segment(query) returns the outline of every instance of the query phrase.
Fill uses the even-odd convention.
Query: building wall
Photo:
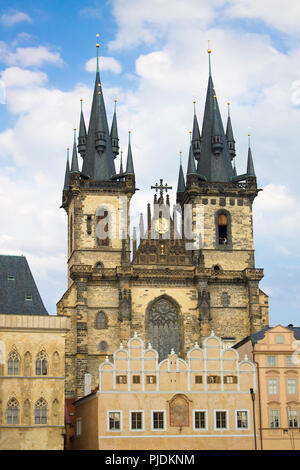
[[[62,450],[64,445],[64,398],[65,362],[65,337],[69,327],[68,319],[63,317],[17,315],[0,315],[0,347],[1,351],[0,380],[0,449],[51,449]],[[46,402],[47,410],[47,424],[35,424],[35,405],[41,398]],[[18,424],[7,424],[7,405],[13,397],[18,403]],[[36,375],[36,358],[42,350],[47,360],[47,375]],[[9,375],[8,364],[9,355],[13,350],[19,357],[19,369],[17,375]]]
[[[122,346],[114,354],[113,363],[107,358],[99,367],[99,390],[75,402],[76,418],[82,420],[82,434],[74,439],[74,449],[85,449],[89,440],[99,435],[98,448],[102,450],[123,450],[146,449],[150,450],[183,449],[254,449],[254,436],[252,406],[250,388],[256,389],[256,376],[254,364],[247,360],[240,360],[235,350],[231,349],[224,351],[221,340],[215,336],[208,337],[202,350],[197,344],[188,352],[186,362],[173,353],[167,359],[158,364],[157,352],[150,347],[145,349],[143,341],[137,335],[127,342],[127,349]],[[227,411],[227,429],[216,429],[216,418],[214,413],[218,410]],[[236,411],[247,410],[248,416],[247,428],[238,430],[236,422]],[[194,412],[197,410],[206,411],[206,426],[202,429],[195,429]],[[109,412],[116,412],[121,414],[121,425],[119,430],[109,430]],[[131,411],[142,411],[142,428],[138,430],[131,429]],[[164,429],[154,429],[152,411],[164,411]],[[92,411],[96,406],[98,402],[98,420],[93,420],[92,428],[89,421]],[[217,376],[216,383],[208,383],[211,376]],[[196,383],[195,375],[203,377],[200,384]],[[134,383],[133,376],[140,376],[140,383]],[[125,383],[119,383],[119,376],[126,377]],[[155,377],[154,383],[148,383],[148,376]],[[232,383],[226,383],[226,376],[232,377]]]
[[[266,331],[263,338],[253,345],[253,359],[258,365],[258,378],[260,401],[260,422],[262,441],[262,449],[267,450],[283,449],[287,450],[300,449],[300,434],[299,430],[300,408],[300,363],[298,354],[300,341],[296,341],[293,330],[279,325]],[[288,416],[288,409],[296,411],[297,415],[297,428],[290,427]],[[272,409],[278,411],[279,417],[278,428],[271,427],[270,413]],[[294,394],[288,393],[287,383],[288,379],[296,380],[296,389]],[[269,384],[269,379],[277,381],[277,386],[273,391]],[[275,360],[274,366],[270,366],[267,361],[268,356],[273,356]],[[294,362],[288,366],[286,362],[287,356],[294,357]],[[278,336],[282,339],[283,343],[277,343]],[[277,393],[269,393],[276,391],[277,387]]]

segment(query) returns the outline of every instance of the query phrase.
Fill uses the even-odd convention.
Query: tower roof
[[[214,182],[224,182],[229,181],[233,175],[233,172],[230,155],[228,150],[227,141],[224,130],[215,90],[211,73],[210,50],[209,51],[209,75],[204,114],[202,127],[201,148],[201,152],[198,164],[197,171],[199,174],[205,177],[207,181]],[[214,153],[212,141],[214,137],[218,137],[218,154]]]
[[[183,169],[182,165],[181,152],[180,155],[180,163],[178,179],[177,189],[177,193],[181,193],[185,191],[185,182]]]
[[[134,170],[132,154],[131,147],[130,130],[129,132],[128,150],[127,159],[126,170],[126,174],[134,175]]]
[[[78,161],[77,151],[76,144],[76,129],[74,129],[74,134],[73,149],[72,156],[71,169],[71,173],[74,172],[79,172]]]
[[[82,172],[90,177],[91,179],[101,181],[109,181],[115,174],[114,158],[108,125],[102,86],[100,78],[99,65],[99,57],[98,53],[99,45],[97,42],[97,69],[94,88],[91,111],[87,136],[86,151],[83,163]],[[95,145],[96,135],[100,128],[103,133],[103,141],[105,142],[105,146],[102,151],[97,150]]]
[[[251,147],[250,142],[250,134],[249,137],[249,143],[248,152],[247,169],[247,176],[252,177],[256,177],[252,155]]]
[[[67,158],[65,174],[64,185],[63,189],[66,190],[69,188],[70,176],[69,156],[69,148],[67,148]]]
[[[42,315],[48,315],[41,298],[27,261],[25,256],[18,256],[0,255],[0,314]]]
[[[196,174],[197,174],[196,166],[195,164],[195,160],[192,147],[192,143],[191,141],[189,152],[188,166],[187,171],[187,175]]]

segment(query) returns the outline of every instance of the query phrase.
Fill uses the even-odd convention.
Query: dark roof
[[[90,177],[91,179],[99,181],[109,181],[115,174],[114,157],[111,144],[111,140],[108,125],[103,93],[99,71],[96,72],[96,77],[89,124],[87,136],[86,151],[83,162],[82,172]],[[100,130],[103,134],[106,144],[106,145],[102,153],[98,152],[95,147],[95,140],[96,132]]]
[[[0,255],[0,314],[42,315],[48,315],[41,298],[37,287],[25,256],[18,256]]]
[[[265,332],[269,330],[275,328],[273,327],[267,327],[253,334],[246,337],[242,340],[234,345],[233,348],[237,348],[241,346],[251,340],[252,344],[256,344],[259,341],[264,338]],[[289,328],[289,329],[293,330],[295,339],[300,340],[300,327],[295,327],[292,325],[285,326],[281,325],[285,328]]]

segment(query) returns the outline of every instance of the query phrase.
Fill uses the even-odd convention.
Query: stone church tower
[[[263,269],[255,269],[252,217],[252,203],[259,192],[249,143],[247,173],[238,176],[235,169],[235,142],[229,113],[225,133],[212,79],[210,62],[207,94],[201,134],[195,112],[186,176],[180,164],[177,191],[177,205],[171,209],[167,185],[162,180],[153,187],[155,191],[153,206],[148,203],[146,224],[141,217],[138,242],[135,228],[131,237],[129,227],[130,202],[136,190],[130,135],[125,172],[121,160],[120,171],[116,172],[114,161],[119,152],[116,110],[109,130],[100,76],[97,43],[97,70],[89,125],[87,131],[82,111],[77,145],[75,133],[71,165],[67,159],[62,207],[66,210],[68,218],[68,289],[58,304],[58,314],[70,317],[71,327],[66,344],[66,398],[77,398],[84,395],[84,374],[91,374],[92,389],[98,384],[98,364],[129,340],[136,332],[146,343],[150,342],[159,353],[160,360],[164,359],[173,348],[183,359],[196,340],[199,344],[212,331],[223,340],[224,346],[233,344],[268,325],[268,297],[259,289],[259,282],[263,277]],[[77,149],[84,161],[79,171]]]

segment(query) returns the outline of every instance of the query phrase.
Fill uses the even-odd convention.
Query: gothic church
[[[71,162],[67,159],[62,205],[68,216],[68,288],[57,306],[57,313],[70,318],[71,327],[66,340],[66,373],[65,388],[66,398],[75,399],[84,396],[84,377],[87,373],[92,375],[92,388],[98,386],[98,369],[101,362],[136,334],[158,351],[160,360],[165,359],[172,349],[184,359],[196,340],[200,344],[213,331],[227,345],[231,346],[247,336],[268,326],[268,296],[258,287],[264,271],[255,267],[252,217],[252,203],[259,192],[249,143],[247,169],[244,174],[237,175],[235,163],[235,143],[229,111],[226,129],[224,129],[212,78],[209,49],[209,76],[201,133],[195,111],[187,171],[180,164],[177,191],[177,205],[171,209],[167,185],[163,179],[153,187],[155,191],[153,205],[148,203],[146,222],[141,218],[138,239],[135,230],[130,230],[130,203],[136,192],[134,161],[129,137],[126,167],[121,160],[118,172],[114,160],[120,155],[116,109],[109,129],[100,75],[97,43],[97,69],[89,123],[87,128],[81,108],[78,142],[75,133]],[[201,231],[197,224],[195,214],[199,208],[202,215]],[[187,218],[191,218],[192,232],[187,233]],[[81,170],[78,161],[78,152],[83,161]]]

